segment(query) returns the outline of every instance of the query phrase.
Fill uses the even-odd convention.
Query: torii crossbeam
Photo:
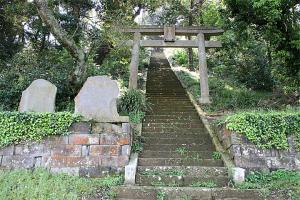
[[[200,84],[201,92],[201,96],[199,100],[200,103],[205,104],[210,103],[209,92],[207,66],[206,53],[205,48],[213,48],[222,47],[221,42],[217,41],[205,41],[205,38],[209,38],[211,36],[221,35],[224,31],[220,29],[213,27],[193,27],[188,27],[162,26],[141,26],[137,28],[127,28],[122,30],[123,32],[130,33],[134,33],[134,39],[127,41],[127,45],[132,46],[132,57],[130,65],[130,72],[129,89],[136,89],[137,87],[138,70],[139,58],[139,47],[177,48],[198,48],[199,64]],[[158,36],[163,35],[165,40],[141,40],[141,35],[156,35]],[[176,36],[197,36],[197,40],[176,40]]]

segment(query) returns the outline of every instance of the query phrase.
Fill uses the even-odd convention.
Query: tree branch
[[[34,4],[36,5],[38,12],[39,15],[45,24],[49,27],[50,31],[54,36],[59,43],[67,50],[76,61],[77,65],[74,72],[71,80],[74,85],[78,85],[82,84],[84,77],[85,79],[86,71],[86,56],[83,49],[79,48],[76,44],[73,38],[68,35],[67,33],[61,26],[56,19],[53,14],[49,9],[47,0],[34,0]]]
[[[74,40],[70,37],[68,35],[64,29],[63,29],[50,11],[48,5],[47,0],[34,0],[34,2],[37,8],[39,14],[44,23],[49,27],[51,32],[54,36],[64,47],[68,49],[72,56],[76,58],[77,59],[81,56],[82,56],[83,51],[77,47]]]

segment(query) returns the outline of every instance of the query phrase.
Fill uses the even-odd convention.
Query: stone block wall
[[[131,149],[131,136],[130,125],[127,123],[116,124],[106,123],[96,123],[81,122],[75,123],[70,127],[70,134],[65,136],[51,136],[39,142],[28,142],[10,146],[0,149],[0,164],[1,168],[8,169],[25,168],[30,169],[38,167],[45,167],[54,172],[63,172],[76,175],[95,177],[101,176],[106,173],[111,172],[122,171],[127,163],[128,163]]]
[[[224,128],[220,129],[222,130],[217,131],[219,139],[223,145],[225,149],[227,149],[231,156],[236,166],[250,170],[268,170],[279,169],[300,170],[300,153],[297,149],[297,146],[294,138],[292,137],[288,138],[289,148],[288,150],[267,149],[263,149],[259,148],[251,142],[244,136],[240,134],[232,132]]]

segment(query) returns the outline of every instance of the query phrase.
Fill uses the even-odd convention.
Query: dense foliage
[[[233,74],[235,79],[239,80],[244,83],[249,87],[256,89],[270,90],[271,89],[282,92],[289,96],[294,96],[299,98],[300,76],[300,64],[299,60],[300,48],[300,26],[299,22],[300,16],[299,1],[295,0],[225,0],[223,4],[215,5],[216,9],[211,9],[212,4],[209,5],[208,14],[212,11],[216,13],[214,17],[216,24],[223,26],[226,31],[222,37],[224,48],[213,54],[215,58],[214,62],[219,63],[218,69],[224,69],[227,74]]]
[[[80,120],[79,116],[69,113],[65,112],[59,113],[28,113],[6,112],[0,112],[0,147],[5,146],[23,141],[38,141],[42,139],[47,136],[67,134],[69,128],[72,123]]]
[[[113,186],[122,184],[123,180],[123,176],[110,176],[102,178],[82,178],[74,176],[63,174],[50,174],[47,170],[43,169],[37,169],[33,171],[29,170],[1,171],[0,172],[0,199],[18,200],[31,199],[45,199],[68,200],[78,200],[87,198],[98,197],[113,197],[113,192],[109,189]]]
[[[235,114],[227,117],[224,121],[225,125],[228,130],[236,132],[245,135],[247,139],[248,139],[259,147],[264,148],[272,148],[281,149],[285,150],[289,148],[287,137],[290,136],[294,136],[298,144],[298,148],[300,151],[300,111],[284,111],[278,112],[272,111],[274,112],[244,112]]]
[[[32,49],[24,49],[23,51],[16,54],[12,59],[10,64],[6,64],[6,68],[0,69],[1,74],[0,75],[0,108],[2,105],[2,109],[9,110],[16,110],[17,107],[20,100],[22,91],[26,89],[30,85],[33,80],[38,79],[45,79],[53,83],[58,87],[57,102],[59,111],[63,107],[64,102],[70,101],[70,97],[73,95],[72,87],[66,77],[68,77],[73,65],[73,61],[66,51],[62,50],[49,49],[49,50],[38,53]]]
[[[149,106],[146,100],[145,94],[138,90],[127,90],[121,97],[119,103],[119,111],[124,114],[127,115],[129,115],[130,119],[131,122],[136,123],[140,123],[143,118],[144,118],[145,112],[146,111],[149,109]]]
[[[266,191],[265,195],[270,197],[267,199],[272,199],[274,196],[274,199],[291,199],[298,200],[300,197],[300,172],[283,170],[279,170],[268,173],[269,172],[250,172],[250,174],[246,177],[246,181],[240,185],[237,186],[238,188],[243,189],[262,189],[266,190]]]

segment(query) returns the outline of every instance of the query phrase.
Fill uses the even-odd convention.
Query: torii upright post
[[[207,104],[210,103],[209,94],[208,76],[207,67],[207,63],[205,47],[205,38],[203,33],[200,33],[197,35],[198,39],[198,48],[199,66],[200,84],[201,92],[201,96],[199,100],[199,102],[203,104]]]
[[[132,56],[130,66],[130,70],[129,87],[131,89],[136,89],[137,87],[138,72],[139,58],[139,51],[140,45],[141,33],[139,32],[135,32],[134,35],[133,45],[132,52]]]

